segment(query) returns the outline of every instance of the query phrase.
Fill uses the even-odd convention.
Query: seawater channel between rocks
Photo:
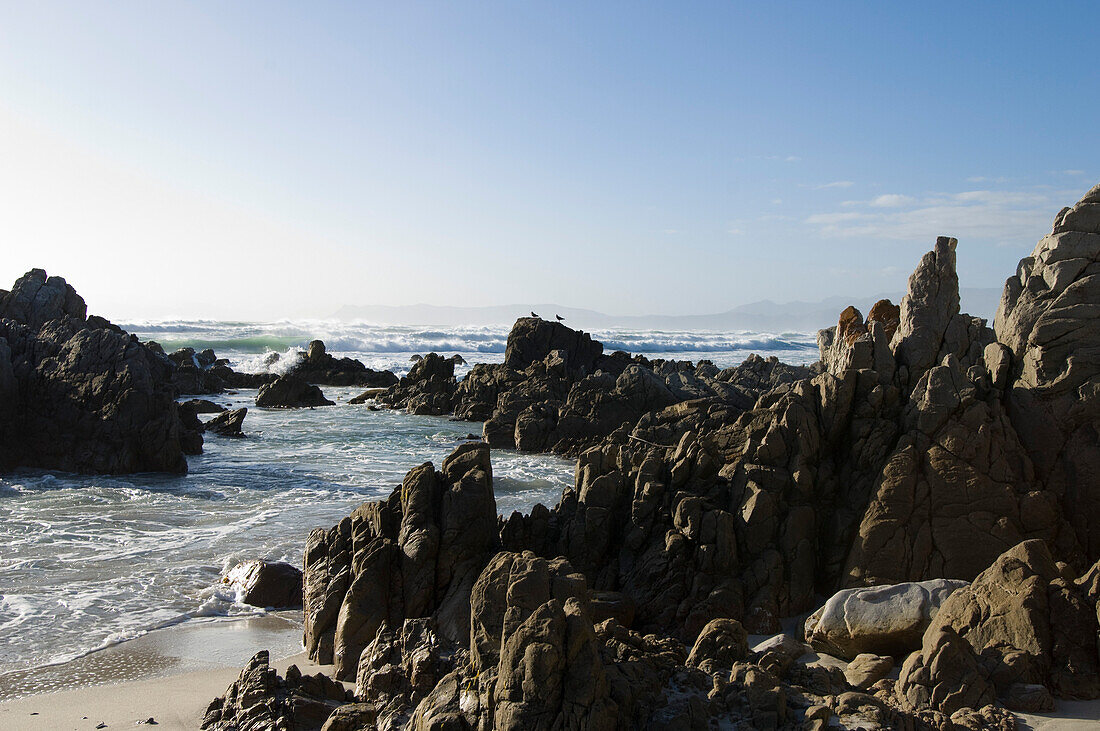
[[[469,434],[480,434],[481,425],[346,404],[361,389],[326,387],[324,393],[338,405],[313,409],[271,410],[254,408],[255,390],[208,398],[227,407],[249,406],[242,440],[207,435],[203,455],[189,458],[189,475],[80,476],[61,473],[22,471],[0,478],[0,663],[11,673],[69,660],[158,628],[202,618],[256,614],[258,610],[236,603],[232,593],[218,585],[223,572],[240,559],[286,560],[300,566],[306,535],[314,527],[330,527],[363,501],[385,497],[411,468],[428,460],[438,465]],[[499,451],[493,453],[494,486],[499,512],[527,511],[537,502],[554,505],[565,487],[573,484],[574,462],[551,456]]]

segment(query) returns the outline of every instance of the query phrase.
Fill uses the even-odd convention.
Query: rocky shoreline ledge
[[[376,397],[390,407],[484,422],[483,440],[463,444],[441,464],[414,467],[388,499],[362,505],[334,527],[309,533],[303,567],[304,643],[311,661],[332,667],[331,675],[276,674],[261,651],[205,715],[206,729],[323,729],[786,728],[1013,729],[1017,712],[1049,710],[1056,699],[1100,698],[1100,327],[1100,190],[1057,214],[1053,229],[1008,279],[994,324],[960,313],[954,239],[940,238],[915,269],[899,307],[883,300],[864,315],[850,307],[819,338],[821,361],[808,369],[753,357],[736,369],[605,354],[597,340],[560,324],[525,317],[512,329],[503,365],[478,365],[459,383],[452,362],[430,353],[402,378]],[[0,299],[0,394],[6,395],[0,463],[94,472],[185,469],[188,426],[178,405],[180,371],[214,372],[224,389],[275,377],[237,374],[215,361],[179,365],[86,311],[65,281],[35,270]],[[490,448],[549,451],[577,458],[576,483],[554,507],[497,517]],[[782,632],[784,620],[806,617],[795,632]]]

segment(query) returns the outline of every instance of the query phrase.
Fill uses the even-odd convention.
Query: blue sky
[[[270,318],[328,314],[343,304],[494,304],[548,301],[618,314],[714,312],[764,298],[782,301],[897,291],[937,234],[957,235],[963,286],[998,288],[1049,227],[1054,215],[1100,180],[1100,82],[1094,50],[1100,11],[1094,3],[459,3],[35,3],[0,6],[0,287],[33,265],[66,276],[101,314],[116,318],[184,316]]]

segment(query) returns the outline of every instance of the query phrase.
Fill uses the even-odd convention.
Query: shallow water
[[[204,455],[190,458],[187,476],[142,475],[94,477],[23,471],[0,480],[0,664],[14,670],[60,661],[193,617],[256,614],[218,583],[222,574],[239,560],[258,558],[289,561],[299,566],[306,535],[314,527],[331,527],[361,502],[387,496],[410,468],[428,460],[438,465],[468,433],[480,434],[480,424],[347,405],[358,389],[325,388],[337,406],[302,410],[268,410],[252,407],[255,390],[211,399],[226,406],[249,405],[244,440],[207,435]],[[498,511],[527,510],[537,501],[553,504],[573,479],[573,463],[555,457],[498,452],[492,455]]]

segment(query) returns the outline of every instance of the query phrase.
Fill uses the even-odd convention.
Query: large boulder
[[[805,620],[805,636],[810,645],[819,651],[850,660],[863,653],[903,657],[919,647],[926,629],[945,599],[955,591],[968,585],[966,581],[936,579],[926,581],[841,590]]]
[[[265,608],[293,608],[302,606],[302,571],[286,562],[272,562],[261,560],[255,560],[238,564],[228,572],[223,581],[234,589],[242,603]]]
[[[603,352],[602,344],[594,340],[586,333],[572,329],[558,322],[553,322],[534,317],[519,318],[511,329],[507,340],[504,363],[510,368],[521,371],[533,363],[544,360],[552,351],[561,351],[564,366],[568,371],[582,375],[593,372]]]
[[[332,401],[326,399],[320,388],[296,376],[286,375],[278,377],[275,381],[261,386],[256,398],[256,406],[263,407],[301,408],[334,405]]]
[[[1080,699],[1100,698],[1100,661],[1097,644],[1098,629],[1095,604],[1073,581],[1067,581],[1044,542],[1032,540],[1021,543],[1003,554],[968,587],[956,591],[944,602],[929,626],[926,637],[941,629],[948,629],[962,637],[982,660],[991,678],[1001,693],[1018,683],[1046,685],[1056,696]]]

